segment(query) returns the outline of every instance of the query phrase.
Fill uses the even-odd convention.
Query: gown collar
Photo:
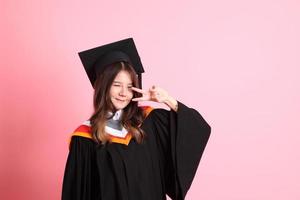
[[[123,110],[119,110],[114,113],[114,115],[112,112],[108,112],[108,117],[111,117],[113,115],[113,117],[107,120],[105,128],[105,132],[113,136],[120,138],[124,138],[126,137],[128,132],[123,126],[121,122],[121,118],[123,113]]]
[[[117,110],[114,115],[112,119],[115,120],[120,121],[121,117],[122,117],[123,111],[122,109],[118,110]],[[113,113],[109,111],[108,113],[108,117],[110,117],[114,114]]]

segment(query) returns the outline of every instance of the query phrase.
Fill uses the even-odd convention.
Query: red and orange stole
[[[79,136],[87,138],[92,139],[91,129],[90,125],[84,124],[83,124],[76,128],[75,130],[71,135],[69,142],[69,146],[70,144],[70,143],[72,136]],[[109,141],[114,143],[125,144],[123,145],[128,145],[131,139],[132,139],[132,135],[129,131],[126,136],[123,138],[111,135],[109,135]],[[153,109],[152,107],[148,106],[142,106],[143,111],[147,117]]]

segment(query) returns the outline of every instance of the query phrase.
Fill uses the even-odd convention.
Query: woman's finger
[[[139,97],[141,98],[133,98],[132,101],[145,101],[145,98],[143,97]]]
[[[156,86],[154,85],[148,90],[155,91],[156,90]]]
[[[131,87],[131,89],[135,91],[143,94],[147,94],[147,92],[141,89],[135,87]]]

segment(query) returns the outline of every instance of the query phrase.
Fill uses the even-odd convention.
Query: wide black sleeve
[[[95,146],[94,142],[90,139],[79,136],[73,136],[70,145],[70,149],[65,169],[62,191],[62,200],[92,200],[96,199],[97,193],[96,193],[99,186],[98,182],[99,180],[95,157]]]
[[[168,111],[164,109],[154,109],[151,113],[151,117],[155,131],[157,136],[157,140],[160,151],[160,158],[164,167],[164,185],[167,195],[174,200],[183,200],[192,183],[194,177],[199,163],[209,138],[211,130],[210,126],[196,110],[188,107],[182,103],[178,101],[178,109],[176,113],[174,110]]]

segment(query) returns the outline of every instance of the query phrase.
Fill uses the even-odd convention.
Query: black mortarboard
[[[101,46],[80,52],[79,51],[79,56],[81,60],[90,81],[93,86],[96,79],[97,72],[102,70],[106,65],[112,64],[116,62],[123,61],[130,63],[133,67],[138,76],[140,86],[142,89],[142,79],[141,75],[144,71],[142,64],[135,45],[133,38],[129,38],[122,40]]]

